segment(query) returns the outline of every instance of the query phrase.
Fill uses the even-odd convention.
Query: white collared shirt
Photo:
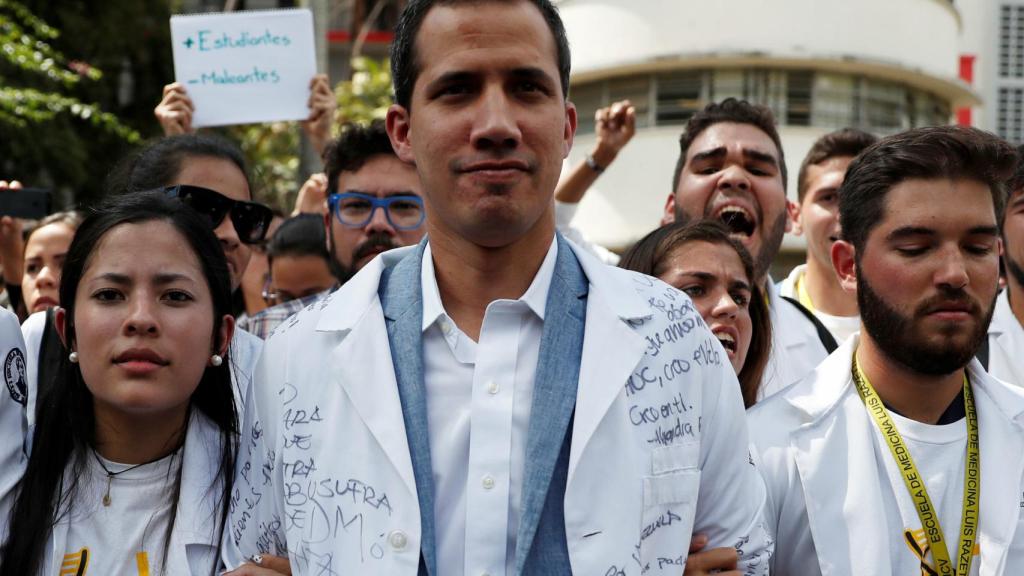
[[[434,521],[438,573],[446,575],[498,576],[513,573],[519,517],[527,435],[546,304],[557,255],[557,242],[553,239],[547,254],[529,289],[517,300],[496,300],[487,305],[478,343],[463,333],[445,311],[438,290],[430,245],[425,248],[421,269],[423,308],[423,354],[429,439],[434,486]]]

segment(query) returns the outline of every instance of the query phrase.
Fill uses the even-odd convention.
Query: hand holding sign
[[[196,127],[312,118],[306,103],[312,103],[309,92],[310,80],[316,73],[312,16],[308,9],[174,16],[170,19],[177,89],[172,85],[165,88],[164,99],[155,111],[165,129],[188,131]]]

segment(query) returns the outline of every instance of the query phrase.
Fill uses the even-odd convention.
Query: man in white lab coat
[[[692,532],[706,534],[712,547],[732,547],[736,566],[748,574],[766,574],[771,547],[763,522],[764,486],[751,462],[739,388],[723,352],[685,295],[649,277],[605,266],[556,234],[552,198],[563,158],[569,153],[576,126],[575,107],[568,101],[569,53],[558,12],[545,0],[439,2],[415,0],[407,5],[396,31],[392,60],[397,103],[388,110],[387,128],[399,159],[416,166],[428,205],[427,240],[415,247],[382,254],[325,301],[294,316],[267,340],[247,414],[224,550],[228,569],[255,553],[287,554],[294,574],[464,575],[683,574]],[[239,574],[258,574],[250,565]]]
[[[807,246],[806,262],[798,266],[776,286],[780,295],[795,299],[813,314],[830,332],[837,342],[842,342],[859,329],[860,324],[855,295],[843,290],[832,266],[831,247],[839,237],[839,209],[838,195],[846,170],[853,158],[877,140],[875,136],[855,128],[845,128],[828,133],[815,141],[801,165],[797,182],[798,204],[792,233],[805,238]]]
[[[835,342],[827,328],[796,301],[783,299],[768,274],[769,267],[779,250],[784,234],[791,229],[797,206],[786,197],[787,170],[782,146],[771,111],[766,107],[729,98],[708,105],[689,120],[680,140],[680,155],[675,168],[672,191],[667,197],[662,223],[707,218],[721,220],[747,249],[755,261],[755,273],[768,298],[773,338],[771,354],[757,397],[764,398],[795,382],[809,372],[835,348]]]
[[[1024,387],[1024,160],[1020,156],[1024,150],[1022,146],[1018,151],[1018,163],[1014,176],[1008,184],[1009,198],[1002,226],[1006,287],[997,298],[995,310],[988,332],[988,349],[978,356],[987,366],[988,372],[994,376],[1015,385]]]
[[[989,376],[973,357],[986,336],[998,284],[999,222],[1005,203],[1003,183],[1014,165],[1014,150],[996,137],[968,127],[940,127],[911,130],[879,141],[851,163],[840,193],[841,240],[832,247],[832,260],[845,290],[856,291],[861,317],[861,334],[847,341],[806,379],[752,409],[749,418],[769,493],[769,521],[778,542],[771,572],[782,575],[847,574],[893,575],[922,574],[996,575],[1017,573],[1024,564],[1024,505],[1021,501],[1024,472],[1024,391]]]

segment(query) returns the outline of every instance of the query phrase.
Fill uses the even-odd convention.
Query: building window
[[[1017,5],[1003,4],[1000,10],[999,47],[998,68],[1000,78],[1024,78],[1024,5]]]
[[[655,120],[658,125],[674,125],[685,124],[692,115],[704,107],[707,102],[704,91],[707,73],[703,71],[687,71],[656,75]]]
[[[999,89],[999,94],[997,122],[998,135],[1017,146],[1024,142],[1024,103],[1024,88],[1010,88],[1004,87]]]
[[[628,97],[637,108],[638,126],[658,126],[683,125],[709,102],[719,102],[730,96],[769,107],[782,126],[811,126],[829,129],[856,127],[878,134],[889,134],[912,127],[948,124],[950,117],[950,106],[948,102],[932,94],[894,82],[880,81],[859,76],[801,70],[757,69],[692,70],[624,77],[573,86],[571,94],[579,112],[579,132],[585,134],[594,131],[593,115],[598,108]]]

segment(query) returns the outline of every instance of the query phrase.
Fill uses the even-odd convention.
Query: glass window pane
[[[856,125],[856,86],[854,78],[846,75],[819,73],[813,76],[813,95],[811,111],[811,124],[815,126],[837,129]]]
[[[746,96],[744,72],[741,70],[715,70],[712,75],[712,83],[711,100],[715,102],[720,102],[725,99],[731,97],[743,100]]]
[[[893,83],[865,80],[864,85],[863,103],[865,113],[864,128],[869,131],[881,134],[890,134],[909,127],[909,121],[905,91],[903,87]]]
[[[704,107],[706,103],[703,98],[703,86],[706,75],[703,71],[685,71],[657,75],[656,116],[656,124],[661,125],[672,125],[683,124],[695,113]]]
[[[812,107],[812,96],[814,80],[813,74],[808,71],[793,71],[788,74],[786,80],[786,98],[785,121],[786,125],[807,126],[811,125]]]
[[[572,86],[570,90],[570,99],[576,106],[577,110],[578,126],[577,131],[582,134],[593,133],[595,129],[595,122],[594,117],[596,112],[603,104],[604,81],[589,84]]]

